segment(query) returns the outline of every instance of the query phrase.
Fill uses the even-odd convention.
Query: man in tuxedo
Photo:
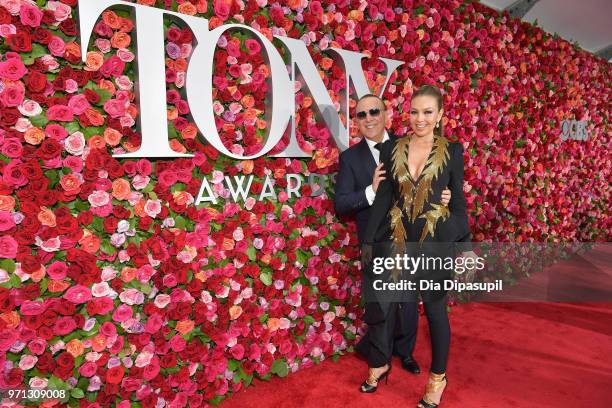
[[[359,133],[363,138],[360,142],[341,153],[339,160],[340,168],[337,176],[335,190],[335,209],[338,214],[355,214],[359,243],[363,244],[365,231],[368,223],[370,207],[374,201],[379,184],[385,178],[385,170],[379,162],[380,146],[390,138],[396,137],[387,133],[385,129],[386,117],[384,101],[376,95],[368,94],[359,99],[356,109],[356,117]],[[398,355],[402,360],[402,364],[405,369],[414,374],[420,373],[420,368],[412,356],[416,338],[418,318],[417,302],[406,302],[398,309],[400,316],[395,327],[389,337],[393,336],[393,354]],[[380,316],[371,319],[370,317],[380,313],[375,303],[366,303],[366,312],[363,319],[369,324],[379,324],[374,320],[380,320]],[[371,350],[367,332],[356,347],[359,353],[367,357]],[[443,191],[442,204],[448,204],[450,197],[450,190]]]

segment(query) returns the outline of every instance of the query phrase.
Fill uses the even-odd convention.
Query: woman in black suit
[[[464,242],[462,250],[471,249],[469,242],[470,237],[463,186],[463,146],[459,143],[451,143],[444,137],[442,119],[443,112],[442,97],[439,88],[425,85],[412,94],[410,119],[413,135],[388,141],[382,145],[380,157],[386,172],[386,179],[381,182],[371,209],[369,221],[365,236],[365,242],[374,245],[374,257],[381,256],[381,248],[392,248],[382,250],[384,255],[394,257],[398,254],[413,257],[429,256],[444,259],[456,256],[455,242]],[[446,384],[446,366],[450,343],[450,327],[447,314],[446,292],[442,289],[418,290],[422,298],[431,333],[432,357],[431,372],[424,396],[417,406],[421,408],[437,408]],[[415,282],[417,289],[422,281],[441,283],[451,278],[452,270],[444,269],[438,265],[438,269],[421,269],[407,273],[396,269],[391,272],[395,280],[401,272],[403,278]],[[388,370],[375,379],[369,379],[363,384],[366,388],[377,385],[377,380],[389,374],[391,352],[385,349],[380,360],[387,359]],[[451,199],[448,206],[439,204],[441,193],[447,186],[451,189]],[[363,254],[372,254],[372,247],[363,247]],[[473,251],[466,251],[463,256],[475,257]],[[379,339],[379,344],[385,344],[387,339]],[[417,291],[411,293],[416,297]]]

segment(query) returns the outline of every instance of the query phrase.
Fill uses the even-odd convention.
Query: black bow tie
[[[383,143],[379,142],[380,143],[376,143],[374,146],[374,148],[380,152],[381,150],[381,146],[382,148]]]

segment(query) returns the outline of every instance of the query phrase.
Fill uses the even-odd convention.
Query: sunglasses
[[[365,111],[360,111],[356,113],[356,118],[360,119],[364,119],[366,118],[368,113],[369,113],[371,117],[377,117],[381,114],[381,109],[379,108],[375,108]]]

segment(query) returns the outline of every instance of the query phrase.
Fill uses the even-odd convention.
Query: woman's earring
[[[436,127],[437,128],[441,127],[440,126],[439,122],[437,122]]]

